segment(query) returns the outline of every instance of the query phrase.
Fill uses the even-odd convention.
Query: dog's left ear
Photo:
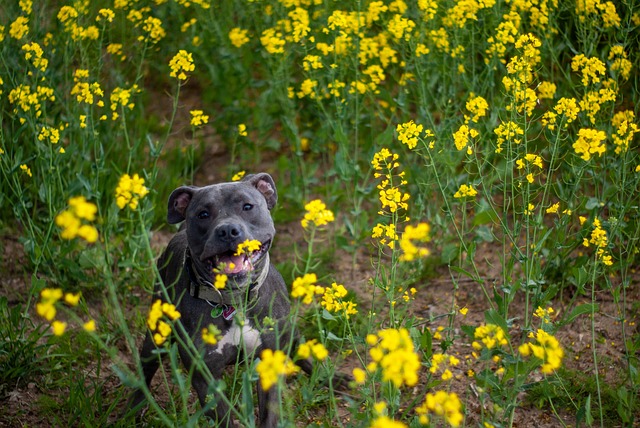
[[[275,205],[277,201],[277,193],[275,184],[271,176],[267,173],[259,173],[246,176],[243,181],[247,181],[257,189],[265,198],[267,206],[270,211]]]

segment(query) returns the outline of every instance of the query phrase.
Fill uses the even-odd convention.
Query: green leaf
[[[578,316],[598,311],[598,305],[594,303],[587,303],[576,306],[567,317],[560,322],[558,326],[566,325],[570,323],[578,317]]]
[[[498,223],[499,218],[496,214],[494,209],[487,209],[476,214],[473,219],[473,226],[485,225],[491,223]]]

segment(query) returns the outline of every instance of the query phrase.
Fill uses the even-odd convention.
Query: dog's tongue
[[[251,264],[245,259],[247,258],[243,255],[234,256],[221,256],[218,260],[218,264],[221,268],[224,274],[234,274],[242,272],[246,270],[250,270]]]

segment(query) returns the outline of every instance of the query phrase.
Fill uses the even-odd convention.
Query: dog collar
[[[183,264],[189,277],[189,294],[193,297],[208,301],[220,305],[233,308],[233,304],[243,301],[247,290],[239,290],[235,292],[222,292],[218,289],[208,280],[199,274],[193,265],[193,261],[188,247],[185,252],[184,262]],[[267,252],[264,261],[265,265],[260,275],[253,281],[249,285],[248,292],[251,297],[255,294],[264,282],[268,273],[269,267],[269,256]]]

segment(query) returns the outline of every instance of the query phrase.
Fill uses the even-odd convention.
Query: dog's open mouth
[[[245,248],[243,251],[230,251],[212,257],[208,260],[211,270],[215,274],[223,274],[231,276],[247,274],[253,271],[261,261],[270,248],[271,240],[264,243],[254,244],[254,248],[259,245],[257,249],[250,250]]]

